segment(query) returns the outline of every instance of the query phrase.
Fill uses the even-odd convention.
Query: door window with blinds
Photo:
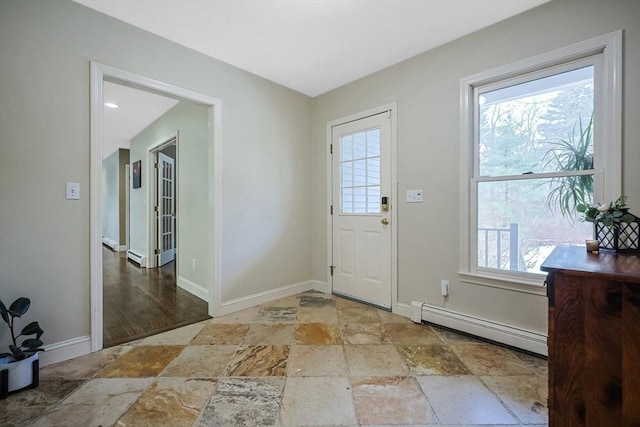
[[[340,213],[345,214],[381,214],[380,200],[381,194],[380,164],[380,127],[340,136]]]

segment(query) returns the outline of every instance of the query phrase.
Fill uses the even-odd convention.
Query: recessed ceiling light
[[[118,106],[120,105],[111,102],[108,102],[104,103],[104,106],[115,109],[120,107]]]

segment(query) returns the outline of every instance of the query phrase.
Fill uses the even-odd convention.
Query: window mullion
[[[512,181],[533,179],[556,178],[563,177],[596,175],[602,173],[602,170],[590,169],[583,170],[579,170],[566,172],[527,173],[515,175],[491,176],[487,176],[473,177],[472,180],[476,182]]]

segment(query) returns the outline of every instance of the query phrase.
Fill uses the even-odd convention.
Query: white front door
[[[391,121],[389,111],[372,116],[332,127],[332,231],[333,292],[385,307],[391,307],[392,295],[391,270],[392,229],[391,192]]]
[[[174,260],[175,256],[175,168],[174,159],[162,153],[158,153],[157,186],[158,193],[157,198],[158,226],[157,225],[158,235],[157,241],[158,249],[158,267],[162,266]]]

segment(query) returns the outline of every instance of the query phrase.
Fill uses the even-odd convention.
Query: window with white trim
[[[467,218],[462,235],[466,251],[462,272],[487,276],[536,279],[541,273],[538,267],[557,245],[582,245],[593,236],[593,224],[579,221],[576,205],[606,202],[605,193],[612,200],[619,196],[609,189],[619,188],[620,158],[620,142],[606,138],[618,124],[615,94],[619,91],[608,92],[615,67],[615,56],[602,49],[586,49],[580,55],[570,51],[551,60],[542,55],[538,64],[529,60],[521,67],[511,66],[462,80],[461,90],[463,98],[462,125],[463,163],[469,166],[464,185],[463,216]]]

